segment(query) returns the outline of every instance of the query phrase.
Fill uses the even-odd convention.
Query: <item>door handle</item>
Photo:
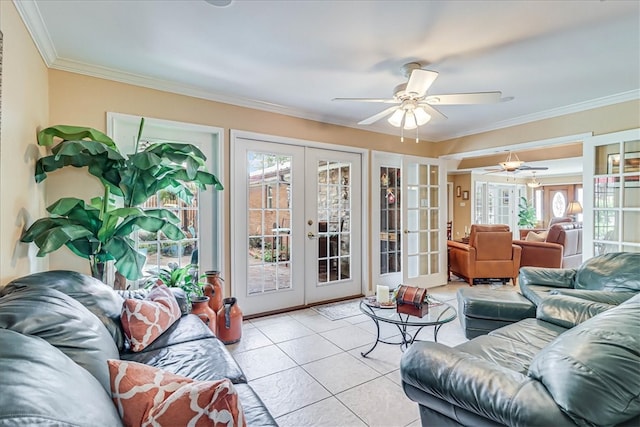
[[[404,234],[414,233],[418,233],[418,231],[411,231],[407,229],[405,229],[404,232]]]
[[[310,231],[309,233],[308,231],[307,237],[310,239],[314,239],[316,237],[314,233]]]

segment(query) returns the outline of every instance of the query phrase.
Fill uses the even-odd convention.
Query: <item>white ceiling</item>
[[[406,62],[417,61],[440,74],[428,94],[500,90],[513,101],[490,105],[439,107],[448,120],[432,121],[420,129],[420,139],[436,141],[633,99],[640,99],[640,1],[313,1],[234,0],[229,7],[216,7],[202,0],[92,1],[14,0],[48,66],[235,104],[355,127],[357,122],[386,108],[383,104],[332,102],[333,97],[391,97],[394,86],[405,81],[399,68]],[[397,135],[398,131],[384,120],[364,128]]]

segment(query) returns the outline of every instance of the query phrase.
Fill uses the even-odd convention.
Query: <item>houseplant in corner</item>
[[[519,206],[518,219],[518,226],[524,228],[532,228],[537,225],[537,221],[535,209],[527,200],[525,197],[520,197]]]
[[[186,203],[190,203],[193,196],[186,183],[194,183],[197,188],[204,189],[209,185],[220,191],[222,186],[217,177],[206,171],[204,154],[194,145],[174,143],[155,143],[142,148],[140,144],[144,123],[142,118],[134,152],[128,156],[121,153],[113,140],[103,133],[91,128],[72,126],[53,126],[38,132],[38,144],[42,146],[52,146],[52,154],[41,158],[36,162],[35,175],[36,182],[42,182],[49,173],[67,166],[82,168],[98,179],[103,187],[102,195],[92,198],[89,203],[74,197],[63,197],[47,208],[50,216],[36,220],[22,235],[21,242],[34,242],[39,248],[38,256],[44,256],[66,245],[74,254],[89,260],[92,275],[101,279],[105,263],[113,261],[118,273],[131,280],[142,278],[142,269],[146,259],[145,255],[136,250],[132,234],[138,229],[154,233],[159,232],[171,240],[178,240],[184,237],[179,218],[168,209],[161,208],[145,209],[140,206],[161,190],[170,191]]]

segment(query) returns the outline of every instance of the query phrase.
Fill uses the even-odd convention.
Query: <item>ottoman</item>
[[[460,288],[457,293],[459,320],[468,340],[491,331],[526,318],[536,318],[536,306],[530,301],[519,293],[514,291],[498,291],[487,289],[469,288]]]

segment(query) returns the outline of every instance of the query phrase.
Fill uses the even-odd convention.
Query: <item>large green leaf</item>
[[[142,269],[146,261],[146,257],[142,254],[136,251],[133,247],[130,239],[123,237],[118,237],[111,240],[105,245],[104,249],[116,259],[115,266],[118,271],[129,280],[136,280],[142,277]]]
[[[38,144],[42,146],[49,146],[53,144],[54,136],[65,140],[70,140],[90,138],[92,140],[98,141],[113,148],[117,148],[115,142],[105,134],[92,128],[66,125],[59,125],[55,126],[49,127],[39,132],[37,136]]]
[[[71,241],[93,235],[92,231],[88,230],[84,227],[76,224],[69,223],[63,225],[51,228],[43,232],[34,238],[34,242],[39,248],[38,256],[43,256],[56,250]]]

